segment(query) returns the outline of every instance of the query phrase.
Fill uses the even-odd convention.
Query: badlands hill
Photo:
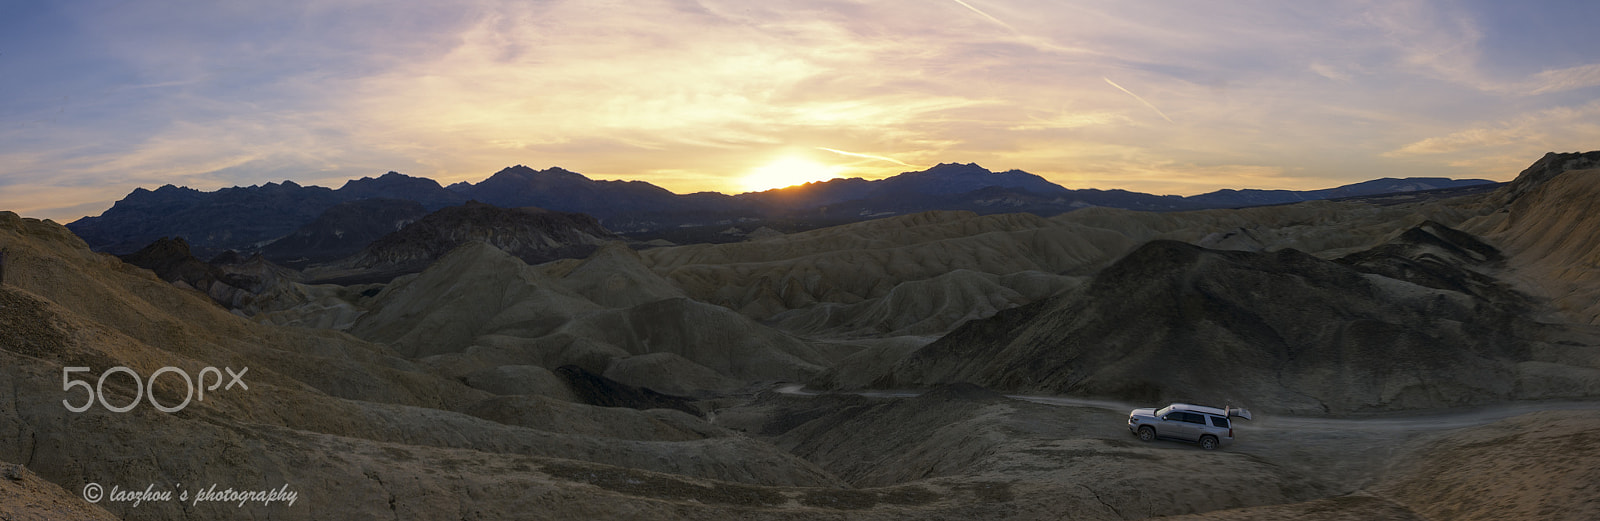
[[[1535,165],[1544,182],[1530,185],[1530,173],[1487,199],[1514,201],[1501,215],[1493,206],[1475,208],[1487,214],[1465,225],[1494,229],[1487,241],[1432,220],[1408,228],[1382,244],[1333,257],[1347,250],[1310,248],[1332,258],[1323,258],[1292,248],[1268,248],[1248,229],[1216,241],[1253,251],[1224,251],[1173,241],[1148,242],[1111,265],[1078,290],[972,322],[896,362],[874,385],[884,387],[918,387],[962,380],[1004,390],[1106,397],[1146,402],[1185,400],[1246,404],[1269,411],[1338,413],[1403,408],[1433,408],[1520,399],[1578,398],[1600,395],[1600,339],[1591,327],[1593,300],[1549,298],[1550,285],[1587,286],[1600,233],[1584,216],[1596,172],[1578,169],[1551,176]],[[1576,323],[1547,315],[1552,307],[1576,314]],[[1544,163],[1573,164],[1571,159],[1547,157]],[[1489,243],[1502,242],[1509,256]]]
[[[637,254],[619,243],[608,244],[588,259],[535,267],[485,243],[474,243],[455,250],[423,273],[398,279],[373,298],[368,312],[349,330],[356,336],[389,345],[405,356],[417,358],[451,376],[462,376],[507,365],[533,365],[553,370],[570,364],[629,384],[682,392],[730,390],[751,381],[801,381],[818,373],[840,355],[755,322],[728,309],[685,298],[677,288],[644,267]]]
[[[470,200],[465,204],[440,209],[375,240],[350,257],[307,268],[307,278],[333,280],[386,281],[396,275],[421,271],[452,250],[468,242],[484,242],[529,262],[536,263],[561,258],[588,255],[599,243],[616,237],[590,216],[573,213],[555,212],[533,207],[503,208]]]
[[[1596,230],[1600,230],[1600,216],[1593,212],[1589,203],[1600,197],[1600,151],[1582,154],[1550,154],[1528,169],[1506,189],[1496,194],[1495,202],[1510,205],[1505,210],[1474,220],[1468,227],[1514,252],[1508,262],[1514,269],[1514,276],[1528,292],[1550,300],[1558,308],[1580,323],[1600,325],[1600,256],[1600,241],[1595,240]]]
[[[300,502],[272,516],[293,518],[430,518],[459,510],[461,498],[474,498],[472,508],[514,517],[540,488],[549,492],[549,512],[618,512],[639,506],[555,500],[580,485],[538,470],[548,465],[569,473],[574,469],[634,468],[700,479],[767,485],[833,486],[838,481],[802,459],[679,413],[606,409],[562,401],[552,407],[537,397],[518,398],[530,406],[486,409],[492,394],[434,374],[383,346],[328,331],[258,325],[225,311],[198,292],[179,288],[112,257],[96,253],[61,226],[0,212],[0,246],[8,250],[5,285],[0,287],[0,401],[0,432],[10,433],[0,445],[0,461],[20,463],[45,479],[77,492],[87,483],[138,483],[213,482],[258,489],[274,488],[286,482],[301,492]],[[218,391],[176,413],[163,413],[145,403],[121,415],[97,406],[78,414],[62,407],[62,367],[83,366],[99,371],[123,365],[146,377],[165,365],[195,373],[204,366],[247,368],[249,390]],[[240,512],[234,505],[149,503],[140,506],[106,505],[115,515],[143,519],[233,516]],[[136,397],[129,380],[113,377],[103,386],[107,403],[130,403]],[[153,389],[163,404],[181,403],[184,386],[164,378]],[[440,469],[453,469],[447,481],[428,477]]]
[[[291,303],[259,317],[279,323],[314,323],[318,310],[336,310],[338,328],[400,350],[455,378],[504,366],[577,367],[633,385],[698,397],[772,380],[807,381],[829,388],[930,385],[968,380],[1003,389],[1148,399],[1199,394],[1285,410],[1330,412],[1491,402],[1514,398],[1580,396],[1590,392],[1592,363],[1568,361],[1561,346],[1588,338],[1544,319],[1545,301],[1506,277],[1508,256],[1478,237],[1451,227],[1495,215],[1495,206],[1479,197],[1440,203],[1389,205],[1325,202],[1235,210],[1159,213],[1092,208],[1047,219],[1028,214],[923,213],[728,244],[656,248],[635,252],[617,244],[587,258],[527,267],[498,248],[469,245],[445,257],[424,273],[357,296],[295,286]],[[1407,356],[1430,362],[1436,374],[1394,374],[1365,353],[1373,337],[1402,333],[1399,345],[1417,345]],[[1176,360],[1204,360],[1211,374],[1233,374],[1235,358],[1248,360],[1251,373],[1224,386],[1186,377],[1155,386],[1144,383]],[[1054,342],[1074,342],[1112,368],[1083,365],[1077,355],[1018,339],[1023,328]],[[1132,352],[1098,350],[1108,335],[1123,335]],[[906,356],[964,324],[974,332],[957,332],[914,356]],[[1466,348],[1431,354],[1432,345],[1458,341]],[[1193,345],[1219,331],[1226,333],[1196,354]],[[1306,387],[1338,388],[1353,377],[1361,383],[1330,394]],[[1245,279],[1283,294],[1234,287]],[[1078,373],[1065,374],[1044,359],[1074,364]],[[1121,329],[1124,314],[1149,323]],[[1062,316],[1078,316],[1076,325],[1052,325]],[[1451,376],[1450,363],[1478,371]],[[315,302],[307,313],[292,302]]]
[[[1445,256],[1428,253],[1395,258],[1414,282],[1369,273],[1388,270],[1328,261],[1291,249],[1267,253],[1210,250],[1174,241],[1151,241],[1096,276],[1080,291],[970,323],[899,362],[878,386],[915,387],[964,380],[1016,392],[1097,396],[1152,403],[1184,399],[1212,403],[1246,403],[1263,410],[1308,413],[1456,406],[1523,398],[1573,398],[1600,394],[1600,359],[1565,346],[1572,341],[1594,346],[1600,338],[1534,321],[1519,313],[1525,304],[1491,284],[1478,282],[1463,268],[1437,261],[1428,272],[1415,268],[1415,261],[1436,261]],[[1449,244],[1431,233],[1447,229],[1435,225],[1414,230],[1434,244]],[[1558,365],[1573,358],[1588,361],[1575,367]]]

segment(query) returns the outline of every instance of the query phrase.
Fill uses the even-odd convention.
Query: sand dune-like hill
[[[1589,349],[1565,347],[1564,341],[1594,345],[1595,338],[1531,320],[1479,295],[1429,287],[1376,275],[1293,250],[1262,253],[1209,250],[1173,241],[1153,241],[1101,272],[1083,290],[976,321],[901,360],[879,385],[892,387],[966,381],[1006,390],[1113,397],[1152,402],[1185,399],[1249,405],[1268,410],[1341,413],[1372,409],[1440,407],[1525,398],[1592,396],[1600,393],[1600,359]]]
[[[1514,277],[1531,291],[1549,299],[1577,322],[1600,325],[1600,239],[1600,217],[1592,209],[1592,202],[1600,199],[1600,169],[1566,171],[1519,195],[1506,212],[1493,215],[1476,223],[1485,230],[1484,235],[1511,252],[1510,263],[1518,270]]]
[[[582,214],[550,211],[535,207],[507,208],[471,201],[465,204],[440,209],[379,238],[349,257],[305,269],[309,279],[348,283],[355,282],[387,281],[397,275],[421,271],[447,253],[468,242],[486,242],[527,262],[542,262],[562,258],[587,256],[602,242],[616,237],[592,217]]]
[[[783,333],[767,328],[725,308],[682,298],[654,302],[621,310],[607,310],[582,316],[556,329],[557,333],[593,340],[618,347],[635,356],[656,353],[672,353],[725,375],[750,380],[796,381],[805,379],[822,369],[821,364],[830,361],[828,354]]]
[[[462,498],[477,494],[477,504],[506,513],[527,489],[477,488],[484,483],[524,480],[545,483],[550,491],[577,486],[536,469],[577,459],[597,468],[631,468],[706,479],[774,485],[832,486],[837,481],[813,465],[758,441],[702,424],[687,415],[663,417],[658,412],[600,408],[539,398],[505,399],[437,375],[383,347],[336,332],[260,325],[227,312],[196,291],[181,289],[108,255],[94,253],[61,226],[0,212],[0,246],[8,250],[5,285],[0,287],[0,399],[0,431],[15,442],[0,444],[0,461],[20,461],[41,477],[75,492],[88,482],[109,484],[215,482],[238,487],[266,488],[288,483],[301,492],[300,502],[273,514],[279,518],[342,517],[436,517],[456,510]],[[203,366],[247,368],[248,390],[218,391],[176,413],[162,413],[146,403],[120,415],[96,406],[80,414],[62,406],[62,366],[86,366],[97,372],[123,365],[146,377],[166,365],[196,372]],[[213,504],[190,508],[164,504],[106,506],[115,515],[139,519],[238,515],[237,506]],[[109,378],[103,387],[107,404],[130,403],[136,394],[123,374]],[[185,385],[168,374],[153,387],[162,404],[179,404]],[[455,478],[436,486],[406,485],[433,481],[435,471],[452,468]]]
[[[351,330],[354,335],[390,345],[408,357],[443,355],[431,361],[448,374],[463,375],[502,365],[534,365],[552,369],[571,364],[633,384],[665,391],[728,390],[752,381],[804,381],[844,354],[809,344],[727,309],[684,297],[674,286],[643,267],[637,254],[620,245],[606,247],[588,259],[533,267],[486,243],[472,243],[453,251],[423,273],[395,281],[374,299],[371,310]],[[649,366],[666,372],[641,370]]]
[[[1030,214],[979,215],[968,212],[931,212],[874,220],[748,242],[657,248],[641,252],[647,264],[693,298],[724,306],[763,321],[783,313],[824,304],[849,305],[884,298],[902,283],[929,280],[963,270],[1005,276],[1027,271],[1081,277],[1098,271],[1145,242],[1158,239],[1177,240],[1252,251],[1292,248],[1332,258],[1384,243],[1401,230],[1432,220],[1451,226],[1482,213],[1478,209],[1442,204],[1385,206],[1321,201],[1276,207],[1160,213],[1091,207],[1047,219]],[[809,334],[834,328],[825,308],[779,320]],[[931,315],[910,315],[892,320],[910,324],[936,318]],[[944,293],[961,292],[960,287],[938,289]],[[1222,243],[1224,236],[1250,237]]]
[[[769,320],[781,329],[802,332],[815,336],[863,337],[941,335],[969,320],[988,317],[1000,310],[1015,307],[1050,295],[1081,283],[1081,278],[1060,276],[1036,271],[1026,271],[1000,275],[960,269],[929,279],[908,281],[895,286],[884,296],[851,304],[821,303],[776,315]]]
[[[1600,186],[1592,170],[1575,170],[1589,155],[1550,155],[1496,193],[1434,204],[1381,207],[1331,202],[1229,211],[1122,215],[1122,211],[1083,211],[1058,218],[1134,236],[1177,238],[1224,248],[1220,251],[1165,239],[1146,243],[1099,273],[1082,289],[974,321],[898,361],[875,386],[900,387],[967,381],[1006,390],[1092,395],[1149,401],[1185,399],[1250,404],[1270,410],[1339,413],[1376,409],[1440,407],[1528,398],[1591,397],[1600,392],[1600,356],[1592,324],[1600,289],[1593,276],[1600,234],[1584,204]],[[1576,326],[1548,313],[1551,308],[1577,315]]]
[[[752,242],[653,249],[642,252],[651,267],[682,288],[692,298],[738,310],[753,318],[765,319],[780,312],[822,302],[849,304],[885,296],[902,282],[930,279],[960,269],[1003,275],[1026,271],[1063,272],[1109,260],[1135,244],[1125,236],[1097,229],[1057,224],[1030,214],[980,216],[967,212],[931,212],[830,228]]]
[[[1354,202],[1317,201],[1288,205],[1227,210],[1207,210],[1184,212],[1140,212],[1109,208],[1089,208],[1053,217],[1053,221],[1115,231],[1134,240],[1136,244],[1158,239],[1176,240],[1219,249],[1262,251],[1290,248],[1327,258],[1336,257],[1373,247],[1408,229],[1430,220],[1452,226],[1491,210],[1486,210],[1468,200],[1425,204],[1377,206]]]
[[[606,243],[591,255],[581,260],[571,260],[555,263],[547,268],[547,273],[560,278],[567,287],[592,302],[608,308],[619,308],[635,306],[661,300],[686,296],[681,289],[652,271],[646,266],[640,254],[619,241]]]
[[[406,356],[419,357],[462,350],[471,345],[476,337],[509,328],[533,336],[543,335],[580,313],[600,310],[599,306],[571,292],[543,273],[488,243],[470,242],[452,251],[420,274],[399,279],[390,284],[377,296],[373,311],[363,317],[351,330],[356,336],[387,344]]]

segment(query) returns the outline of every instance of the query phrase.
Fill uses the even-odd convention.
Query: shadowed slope
[[[272,510],[274,519],[431,517],[454,516],[465,498],[486,512],[512,517],[528,487],[552,491],[572,486],[537,470],[567,458],[694,477],[783,485],[831,485],[838,482],[813,466],[765,445],[708,425],[688,415],[614,409],[601,412],[585,404],[552,405],[529,397],[495,397],[433,374],[381,347],[335,332],[258,325],[224,311],[194,292],[184,291],[106,255],[91,253],[81,241],[59,226],[0,212],[0,246],[9,250],[6,285],[0,287],[0,401],[0,461],[19,461],[42,477],[74,491],[91,482],[122,485],[214,482],[220,485],[264,490],[287,483],[301,494],[296,506]],[[62,368],[79,366],[98,372],[120,365],[146,377],[169,365],[196,374],[200,367],[248,368],[245,388],[217,391],[175,413],[160,412],[143,402],[128,413],[112,413],[98,406],[77,414],[62,407]],[[112,513],[136,519],[237,516],[241,510],[230,504],[202,504],[198,509],[171,503],[111,504]],[[137,396],[129,379],[113,376],[103,386],[107,404],[132,403]],[[180,404],[185,388],[180,378],[163,377],[152,389],[162,404]],[[526,484],[514,490],[483,485],[508,480]],[[399,496],[411,498],[397,505],[389,500]],[[407,483],[433,483],[416,489]]]
[[[1000,389],[1104,396],[1151,402],[1177,400],[1245,404],[1271,410],[1332,412],[1459,405],[1542,395],[1523,385],[1535,368],[1518,363],[1538,358],[1555,362],[1553,341],[1565,334],[1562,329],[1539,324],[1483,298],[1370,275],[1292,250],[1264,253],[1214,251],[1168,240],[1148,243],[1104,271],[1082,290],[972,322],[901,361],[879,385],[891,387],[969,381]],[[1576,378],[1555,386],[1557,395],[1590,395],[1600,392],[1600,360],[1591,354],[1577,357]]]
[[[1579,322],[1600,325],[1600,213],[1594,212],[1594,202],[1600,200],[1600,169],[1566,171],[1521,194],[1506,212],[1484,219],[1480,226],[1487,229],[1485,235],[1503,246],[1511,255],[1510,263],[1516,270],[1516,278],[1537,293],[1553,300],[1556,306]]]

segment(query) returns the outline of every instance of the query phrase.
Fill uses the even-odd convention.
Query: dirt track
[[[1337,418],[1254,414],[1254,419],[1235,421],[1236,443],[1218,452],[1242,456],[1316,484],[1320,495],[1331,497],[1355,493],[1372,486],[1391,471],[1394,463],[1439,436],[1543,411],[1600,411],[1600,402],[1517,402],[1484,407],[1383,413]],[[1131,445],[1174,456],[1205,452],[1192,444],[1170,441],[1139,444],[1125,426],[1127,412],[1138,407],[1163,406],[1051,396],[1006,395],[1016,401],[1051,406],[1047,408],[1019,407],[1007,420],[1026,428],[1008,430],[1017,437],[1014,441],[1041,447],[1121,447]],[[853,394],[876,399],[907,399],[921,395],[920,391],[868,391]],[[791,396],[816,396],[799,385],[780,385],[773,390]],[[1060,423],[1073,423],[1072,433],[1061,432]],[[1059,431],[1061,438],[1050,439]]]

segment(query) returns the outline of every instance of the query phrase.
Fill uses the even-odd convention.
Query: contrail
[[[1104,77],[1102,79],[1112,86],[1124,92],[1133,97],[1154,111],[1159,115],[1170,123],[1174,122],[1158,108],[1138,95],[1119,85],[1108,78]]]
[[[899,160],[887,157],[867,154],[857,153],[822,147],[816,147],[817,149],[842,155],[891,162],[904,166],[916,168],[916,166],[904,162]]]
[[[1020,31],[1003,21],[973,6],[962,0],[952,0],[964,7],[1011,31],[1020,33]]]

